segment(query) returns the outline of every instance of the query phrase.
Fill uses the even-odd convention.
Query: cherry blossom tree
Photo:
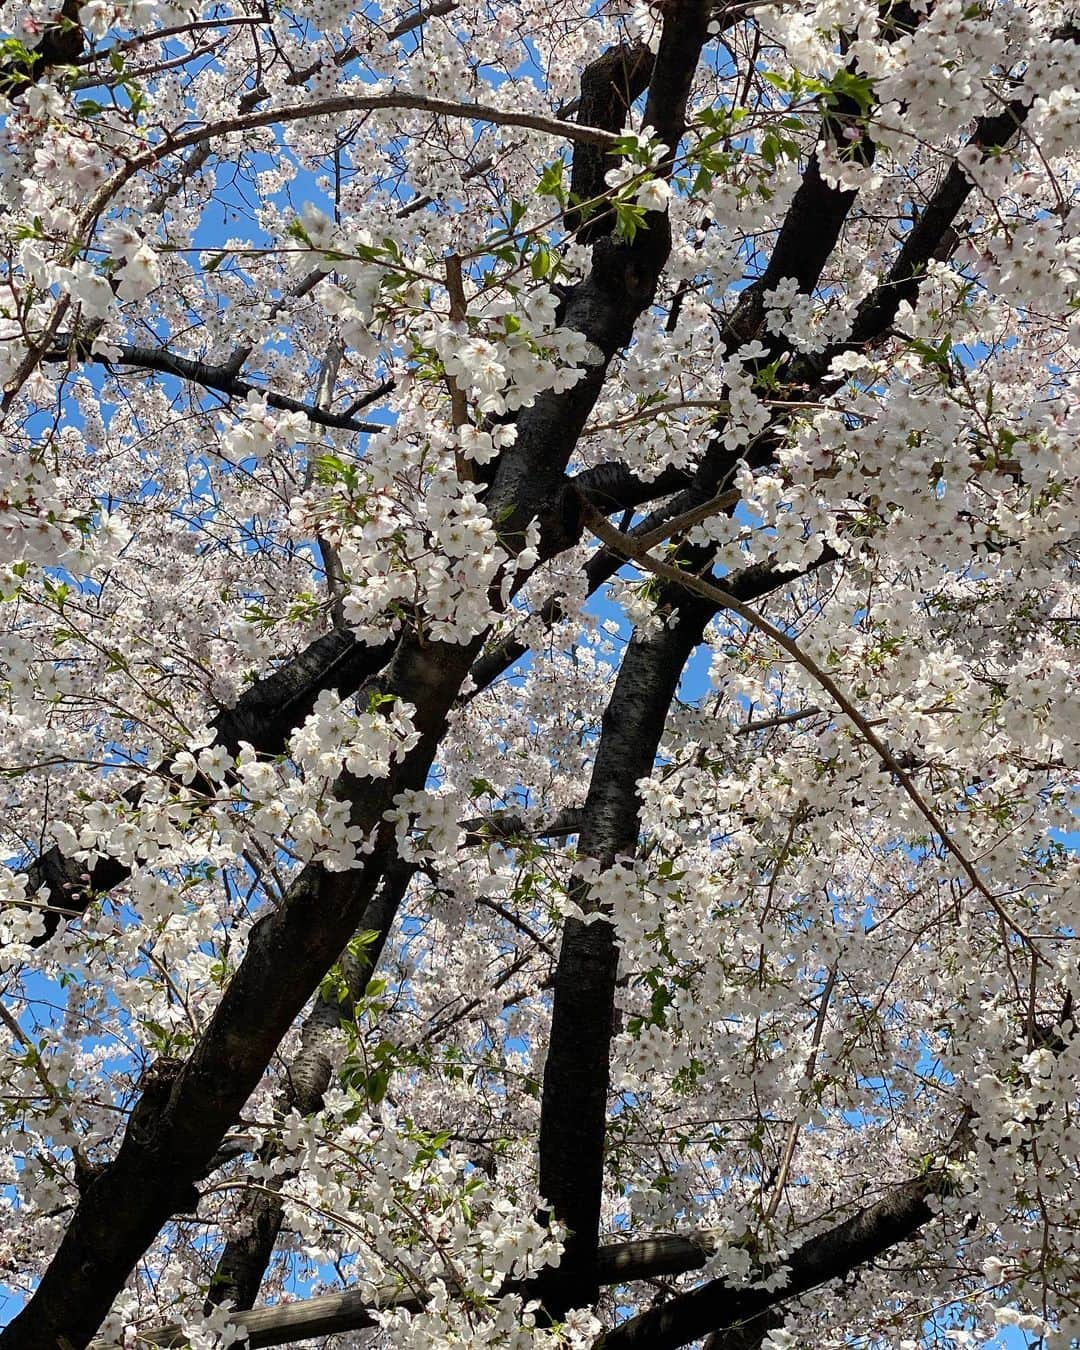
[[[5,0],[0,7],[0,418],[0,769],[2,781],[2,1350],[251,1345],[759,1350],[989,1344],[1013,1327],[1055,1350],[1080,1338],[1080,1125],[1077,1114],[1080,868],[1070,842],[1080,742],[1077,480],[1080,473],[1080,28],[1068,0],[671,0],[576,5],[557,0],[342,3]]]

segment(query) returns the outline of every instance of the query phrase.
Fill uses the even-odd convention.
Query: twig
[[[54,1104],[61,1123],[66,1131],[76,1140],[77,1134],[65,1100],[59,1090],[49,1077],[41,1058],[39,1050],[4,1004],[0,1001],[0,1018],[16,1040],[27,1050],[29,1065],[49,1098]],[[93,1169],[77,1141],[69,1145],[76,1168],[76,1178],[91,1176]]]
[[[738,615],[790,655],[832,698],[891,772],[910,800],[957,862],[974,889],[980,893],[1006,926],[1018,936],[1038,960],[1046,960],[1036,948],[1033,939],[1008,912],[987,886],[936,810],[925,799],[908,772],[874,729],[873,722],[865,717],[832,677],[789,636],[720,586],[648,555],[637,542],[620,533],[578,492],[584,522],[596,537],[609,548],[671,583],[682,586]]]
[[[343,606],[348,586],[337,549],[327,539],[323,531],[317,528],[315,534],[322,556],[330,605],[330,615],[336,628],[346,628]],[[320,369],[315,405],[322,411],[328,411],[333,400],[335,386],[344,350],[340,342],[335,339],[329,344]],[[308,480],[314,465],[313,460],[308,467]]]
[[[740,735],[791,724],[820,714],[822,710],[815,705],[804,710],[781,714],[771,718],[748,722],[736,729]]]
[[[455,377],[445,372],[444,379],[450,396],[452,425],[458,436],[454,451],[458,480],[464,483],[476,480],[472,464],[465,457],[460,442],[460,431],[470,423],[468,405],[464,391]],[[461,328],[463,334],[467,336],[467,303],[464,290],[461,256],[451,252],[445,259],[446,284],[449,300],[449,316],[451,324]]]
[[[779,1206],[791,1167],[800,1131],[800,1123],[797,1117],[791,1124],[774,1190],[764,1216],[767,1223],[772,1220]],[[809,1084],[812,1080],[824,1027],[828,1005],[837,980],[837,968],[835,963],[831,968],[820,998],[806,1069],[806,1076]]]
[[[731,489],[716,495],[709,500],[684,512],[643,535],[635,536],[635,546],[647,551],[673,535],[685,531],[702,522],[720,511],[727,511],[741,500],[742,495],[739,489]]]

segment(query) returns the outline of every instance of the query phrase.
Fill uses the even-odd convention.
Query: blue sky
[[[247,205],[239,195],[232,197],[226,188],[221,195],[221,214],[207,212],[196,242],[199,247],[212,250],[221,246],[228,238],[244,231],[248,213]],[[332,200],[318,184],[318,175],[302,171],[284,193],[297,210],[310,200],[331,214],[333,209]],[[680,696],[688,700],[696,700],[708,691],[709,652],[703,647],[691,660],[680,687]],[[602,594],[593,601],[593,611],[598,618],[615,620],[624,639],[629,636],[629,628],[622,610]],[[1012,1350],[1032,1344],[1032,1338],[1014,1330],[1007,1330],[999,1338],[999,1344]],[[27,988],[34,997],[51,1000],[56,991],[43,977],[33,977]],[[1080,831],[1063,837],[1070,847],[1080,847]],[[250,243],[257,245],[272,242],[252,230]],[[8,1302],[2,1311],[9,1316],[15,1309],[14,1302]],[[91,375],[104,381],[106,377],[102,370]],[[297,1290],[303,1286],[298,1280]]]

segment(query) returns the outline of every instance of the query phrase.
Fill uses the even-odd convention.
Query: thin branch
[[[825,986],[821,994],[805,1073],[808,1085],[812,1082],[829,1003],[836,983],[837,969],[835,963],[830,970]],[[800,1131],[800,1123],[797,1116],[792,1121],[773,1193],[765,1212],[765,1218],[767,1222],[773,1219],[781,1201],[792,1163]]]
[[[737,728],[738,734],[748,734],[781,726],[788,725],[819,715],[823,709],[813,706],[804,710],[779,715],[775,717],[756,721],[751,721]]]
[[[341,95],[308,103],[290,105],[239,115],[172,137],[132,161],[139,168],[146,167],[161,157],[215,138],[287,122],[339,116],[346,113],[383,110],[428,112],[435,115],[531,129],[571,141],[579,141],[607,148],[618,142],[618,136],[603,129],[565,121],[554,117],[472,103],[440,99],[403,90],[381,95],[365,94]],[[130,176],[130,163],[125,169],[125,179]]]
[[[676,534],[682,533],[707,520],[720,511],[728,512],[742,500],[742,490],[732,489],[716,495],[700,505],[685,511],[644,534],[634,536],[635,546],[643,550],[647,551]]]
[[[475,473],[472,463],[466,459],[460,441],[461,430],[470,423],[469,408],[463,387],[453,375],[446,371],[444,378],[451,402],[451,422],[458,438],[454,449],[455,469],[459,481],[463,483],[475,481]],[[452,251],[445,259],[446,286],[449,299],[449,321],[463,334],[467,334],[468,318],[461,257]]]
[[[531,825],[522,814],[511,811],[499,811],[461,821],[460,826],[466,833],[464,846],[487,845],[497,841],[518,838],[561,838],[580,832],[583,821],[583,811],[579,808],[566,808],[556,813],[553,817]]]
[[[115,58],[139,47],[153,43],[162,43],[173,37],[190,35],[195,33],[244,26],[265,26],[269,21],[263,14],[253,15],[242,15],[203,20],[193,20],[183,24],[173,25],[119,40],[105,47],[97,47],[72,59],[69,64],[84,67],[104,61],[112,62]],[[76,82],[75,87],[92,87],[103,82],[95,81],[91,85],[91,77]],[[192,53],[187,52],[184,59],[191,59]]]
[[[60,1091],[51,1080],[36,1046],[7,1008],[0,1001],[0,1018],[13,1037],[26,1051],[29,1065],[46,1094],[53,1103],[65,1131],[77,1139],[77,1132],[66,1103]],[[76,1141],[70,1145],[77,1181],[91,1176],[93,1169]]]
[[[316,538],[322,556],[330,605],[330,613],[335,627],[342,630],[346,627],[343,605],[349,587],[337,549],[329,542],[321,529],[316,528]],[[317,388],[316,405],[319,411],[325,412],[329,410],[334,398],[334,390],[344,350],[340,342],[335,339],[329,344],[320,369]],[[310,460],[305,481],[305,490],[309,485],[315,466],[315,460]]]
[[[661,578],[681,586],[738,615],[790,655],[831,697],[881,759],[914,805],[959,865],[973,888],[980,893],[1003,922],[1036,954],[1034,940],[1014,919],[990,890],[935,808],[923,797],[908,771],[874,729],[873,722],[865,716],[827,672],[788,635],[720,586],[649,556],[637,543],[619,532],[583,497],[579,496],[583,517],[588,527],[603,544]]]

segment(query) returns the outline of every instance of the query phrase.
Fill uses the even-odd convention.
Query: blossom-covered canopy
[[[8,0],[0,6],[0,1314],[0,1350],[227,1344],[490,1350],[976,1346],[1021,1333],[1063,1350],[1080,1337],[1079,871],[1073,832],[1080,738],[1078,624],[1080,23],[1068,0],[668,0],[576,5],[562,1]]]

